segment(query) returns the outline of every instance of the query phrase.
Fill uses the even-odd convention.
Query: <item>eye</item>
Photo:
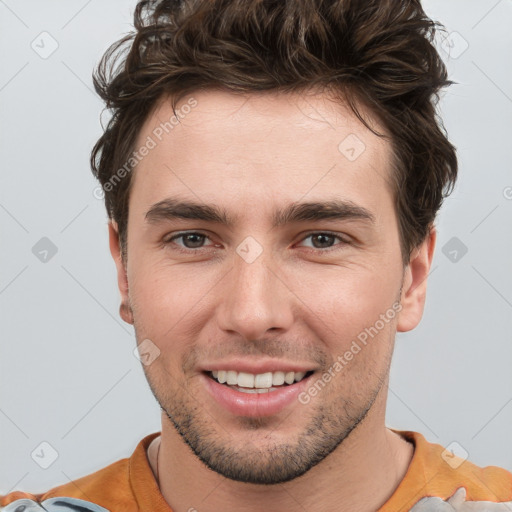
[[[181,239],[184,245],[178,244],[178,250],[182,250],[185,252],[189,252],[195,249],[199,249],[203,248],[203,244],[205,240],[210,238],[208,236],[202,233],[198,232],[186,232],[182,233],[179,233],[164,241],[165,244],[170,244],[176,241]]]
[[[349,241],[339,235],[333,233],[325,232],[317,232],[315,233],[311,233],[304,238],[303,237],[303,241],[311,239],[312,243],[311,247],[314,249],[325,250],[320,252],[326,252],[330,249],[336,250],[336,246],[338,245],[342,246],[350,243]],[[335,244],[333,243],[338,240],[342,243]]]
[[[165,245],[174,245],[176,249],[181,252],[190,253],[196,252],[207,247],[220,246],[214,243],[208,245],[204,245],[206,240],[211,240],[208,236],[200,232],[181,232],[163,241]],[[319,252],[328,252],[331,250],[337,250],[339,246],[350,245],[350,241],[337,234],[328,232],[315,232],[307,235],[301,242],[311,239],[312,244],[308,247]]]

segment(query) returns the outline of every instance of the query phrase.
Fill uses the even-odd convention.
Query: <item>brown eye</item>
[[[177,234],[168,239],[164,243],[167,245],[175,244],[178,246],[178,250],[188,250],[192,251],[195,249],[199,249],[203,248],[206,240],[209,239],[208,236],[198,232],[188,232]],[[176,243],[176,241],[181,239],[182,243]]]
[[[204,242],[205,236],[197,233],[190,233],[192,234],[187,234],[179,236],[183,239],[184,245],[188,248],[197,248],[201,246]]]
[[[325,232],[319,232],[315,233],[311,233],[302,240],[303,241],[310,239],[311,241],[311,245],[305,247],[309,247],[313,249],[317,249],[321,252],[326,252],[330,249],[337,249],[339,245],[342,247],[348,244],[349,242],[337,234]],[[340,243],[336,243],[337,240]],[[322,251],[323,248],[326,251]]]
[[[317,248],[324,248],[332,246],[332,245],[335,241],[335,237],[332,235],[321,233],[323,234],[312,235],[312,239],[314,247]]]

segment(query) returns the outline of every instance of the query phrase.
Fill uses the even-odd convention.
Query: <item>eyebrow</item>
[[[272,220],[272,227],[275,228],[286,224],[310,221],[333,220],[362,220],[375,225],[375,217],[369,210],[350,201],[334,199],[329,201],[315,202],[293,203],[274,212]],[[165,221],[177,219],[197,220],[225,225],[231,227],[236,223],[238,216],[230,215],[226,210],[214,205],[202,204],[191,201],[185,201],[172,198],[167,198],[151,206],[144,217],[149,224],[155,224]]]

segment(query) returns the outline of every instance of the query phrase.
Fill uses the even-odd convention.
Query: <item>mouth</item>
[[[290,411],[304,406],[299,399],[300,394],[311,384],[315,371],[280,371],[279,366],[266,369],[278,371],[267,371],[263,373],[257,373],[220,369],[221,366],[214,370],[205,369],[201,375],[205,391],[223,410],[236,416],[255,417],[267,417],[282,413],[286,409]]]
[[[228,370],[216,370],[212,371],[204,371],[205,375],[212,380],[236,391],[249,394],[259,394],[275,392],[298,383],[310,377],[314,372],[313,370],[305,372],[287,372],[281,371],[269,372],[258,374]]]

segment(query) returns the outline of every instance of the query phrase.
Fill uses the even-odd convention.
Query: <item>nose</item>
[[[224,283],[220,288],[220,294],[217,311],[219,328],[227,332],[235,332],[249,340],[255,340],[265,336],[268,330],[288,331],[293,323],[294,295],[282,272],[272,264],[271,257],[265,257],[265,251],[254,261],[249,263],[235,254],[233,269],[223,278]]]

